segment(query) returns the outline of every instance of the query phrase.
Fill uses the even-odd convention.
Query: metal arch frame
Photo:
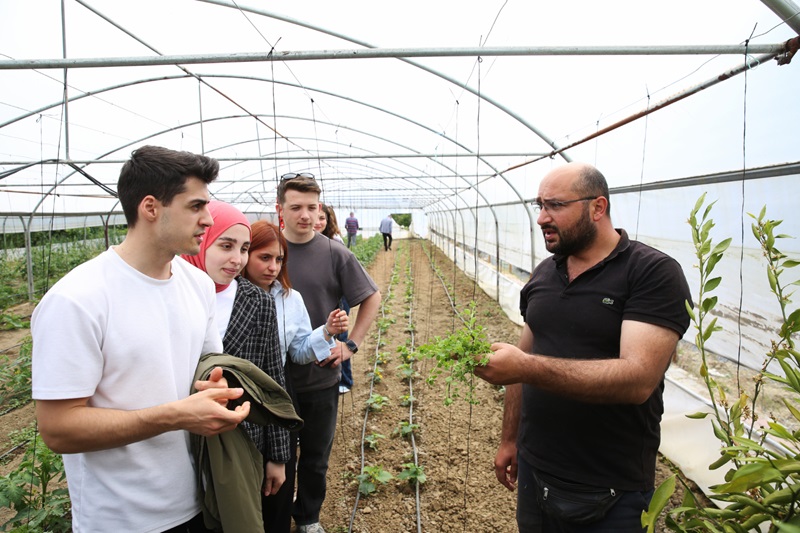
[[[462,84],[457,80],[437,70],[409,59],[398,57],[397,59],[438,77],[456,86],[460,87],[502,111],[520,123],[555,150],[559,149],[556,143],[537,128],[512,111],[490,97],[483,94],[479,91],[466,84]],[[199,1],[232,9],[244,11],[278,20],[302,27],[371,49],[376,49],[377,47],[366,42],[311,24],[286,16],[255,8],[225,3],[218,0],[199,0]],[[562,152],[560,156],[569,163],[570,158]]]
[[[100,158],[104,157],[104,156],[118,151],[126,147],[140,142],[147,139],[186,127],[194,126],[199,122],[210,122],[220,120],[224,120],[233,118],[229,116],[227,117],[217,117],[180,125],[181,126],[166,129],[152,134],[140,139],[129,142],[101,155]],[[74,175],[78,171],[74,171],[64,176],[64,177],[57,183],[50,188],[47,193],[43,195],[39,202],[37,203],[29,217],[29,221],[33,219],[34,213],[39,207],[47,196],[59,185]],[[496,214],[492,206],[476,187],[476,193],[482,197],[485,203],[483,206],[489,208],[492,213],[495,223],[495,236],[496,244],[499,248],[499,226]],[[526,212],[530,213],[526,205],[519,194],[517,193],[520,200],[526,207]],[[459,213],[462,218],[462,234],[467,235],[463,228],[463,214]],[[441,166],[450,170],[452,169],[440,162],[436,162]],[[466,181],[462,175],[454,173],[456,177]],[[235,118],[247,118],[248,116],[240,115]],[[454,206],[454,211],[459,211],[456,204]],[[451,200],[449,198],[445,197],[444,201]],[[512,187],[511,187],[514,192],[518,192]],[[493,167],[487,163],[486,164],[491,168]],[[466,183],[472,188],[468,181]],[[499,285],[499,276],[497,282]],[[504,181],[508,182],[504,177]],[[436,201],[443,201],[440,199]],[[113,211],[109,211],[110,214]]]
[[[344,100],[394,117],[444,138],[454,145],[463,149],[469,154],[474,154],[468,147],[428,126],[410,118],[380,107],[325,90],[301,86],[297,84],[279,81],[268,78],[227,74],[183,74],[174,76],[163,76],[119,84],[106,88],[69,98],[69,102],[109,91],[128,87],[134,85],[159,81],[168,81],[193,78],[210,78],[239,79],[269,83],[277,83],[281,85],[309,90]],[[484,164],[495,172],[494,176],[500,177],[509,187],[519,200],[523,202],[522,196],[497,168],[490,164],[478,154],[476,155]],[[30,117],[43,111],[62,105],[62,100],[1,124],[0,129],[7,125],[22,119]],[[131,143],[124,144],[115,150],[105,153],[98,157],[100,160],[104,156],[146,139],[171,131],[175,131],[181,128],[170,128],[160,133],[145,137]],[[231,118],[263,117],[272,115],[250,113],[246,115],[230,115]],[[217,118],[188,123],[180,126],[196,125],[200,122],[209,122]],[[368,133],[352,128],[347,128],[362,134]],[[335,127],[344,127],[339,124]],[[324,123],[330,125],[334,124]]]
[[[390,115],[424,129],[445,138],[454,145],[459,146],[471,154],[473,152],[461,143],[443,134],[441,134],[433,129],[412,119],[380,107],[327,91],[306,87],[301,87],[296,84],[278,81],[272,79],[252,76],[230,75],[207,75],[195,73],[191,74],[187,74],[170,77],[159,77],[146,81],[164,81],[176,79],[184,79],[193,78],[197,79],[208,78],[241,79],[271,83],[278,83],[285,86],[300,88],[321,94],[325,94],[348,101]],[[500,171],[478,154],[475,156],[485,165],[495,171],[495,176],[500,177],[510,188],[524,206],[529,219],[530,234],[532,250],[535,245],[533,234],[533,220],[527,205],[519,192]],[[75,99],[79,99],[92,94],[98,94],[112,89],[108,88],[90,93],[86,93],[67,99],[71,102]],[[485,197],[479,193],[477,187],[470,184],[483,199],[489,207],[495,219],[495,225],[497,228],[498,223],[496,215]],[[115,88],[121,88],[144,82],[141,80],[122,84],[118,84]],[[248,113],[248,117],[268,116],[268,115]],[[200,123],[205,124],[213,119],[201,119]],[[42,109],[48,109],[61,104],[60,102]],[[117,151],[134,143],[121,146],[113,151]],[[62,182],[74,174],[74,171],[63,178]],[[534,129],[530,129],[546,142],[548,141],[537,133]],[[180,128],[172,128],[161,132],[174,131]],[[145,140],[159,134],[155,134],[144,138]],[[180,126],[194,125],[198,123],[196,122]],[[40,201],[34,209],[39,209]],[[509,113],[510,116],[517,118],[513,113]],[[499,229],[497,229],[497,237],[499,240]],[[1,124],[0,128],[9,123]],[[531,256],[533,261],[534,254],[532,252]],[[458,176],[466,181],[462,175]],[[30,116],[35,113],[31,113],[27,115]],[[492,102],[488,98],[487,101]],[[552,143],[547,143],[553,146]]]

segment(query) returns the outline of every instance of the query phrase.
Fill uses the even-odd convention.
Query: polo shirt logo
[[[602,303],[605,305],[612,305],[614,304],[614,300],[612,298],[606,297],[604,299],[603,297]]]

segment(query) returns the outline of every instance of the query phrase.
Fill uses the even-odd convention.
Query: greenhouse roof
[[[798,44],[798,7],[789,0],[680,0],[667,5],[633,0],[548,2],[509,0],[479,3],[410,1],[401,3],[297,1],[260,3],[261,7],[216,0],[138,1],[86,0],[43,1],[5,0],[0,5],[0,208],[2,215],[56,215],[121,212],[114,196],[120,165],[139,145],[154,144],[206,154],[221,161],[221,175],[211,188],[212,195],[254,213],[273,210],[277,177],[288,172],[313,172],[322,183],[324,201],[344,209],[372,208],[392,211],[445,211],[464,206],[497,206],[534,198],[539,180],[553,165],[572,160],[590,161],[603,171],[612,187],[629,187],[792,164],[800,160],[796,130],[800,120],[800,72],[788,49]]]

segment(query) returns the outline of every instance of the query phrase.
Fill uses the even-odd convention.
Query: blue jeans
[[[348,233],[347,238],[347,247],[350,248],[356,244],[356,242],[357,234],[355,233],[352,234]]]
[[[340,384],[350,389],[352,388],[353,384],[351,361],[348,360],[341,363],[341,379]],[[341,298],[341,309],[345,311],[349,316],[350,307],[346,299],[347,298]],[[336,339],[341,342],[346,342],[348,338],[348,332],[344,332],[336,335]]]
[[[537,496],[537,484],[534,478],[534,468],[518,455],[518,473],[517,522],[520,533],[641,533],[646,530],[641,526],[641,513],[648,508],[654,490],[643,492],[623,492],[620,498],[600,521],[589,524],[573,524],[562,521],[543,511],[539,504]]]

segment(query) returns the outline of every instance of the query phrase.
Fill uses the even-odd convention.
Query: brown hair
[[[287,267],[288,261],[288,250],[287,243],[278,226],[265,220],[259,220],[251,224],[251,242],[249,251],[251,256],[257,253],[258,250],[270,246],[277,241],[283,253],[283,260],[281,269],[277,279],[287,291],[291,290],[291,284],[288,275]],[[244,273],[245,278],[250,279],[245,268]]]
[[[317,195],[321,194],[321,189],[315,179],[298,174],[295,177],[287,179],[282,179],[279,184],[277,190],[277,200],[279,204],[283,204],[285,201],[285,195],[287,190],[295,190],[302,193],[311,192],[316,193]]]
[[[321,206],[322,210],[325,214],[327,219],[327,223],[326,227],[322,232],[322,234],[330,239],[333,239],[335,235],[341,235],[336,216],[332,208],[326,204],[322,203]]]
[[[196,178],[208,184],[215,180],[219,171],[219,164],[215,159],[184,151],[176,151],[161,147],[147,145],[133,151],[130,158],[122,167],[117,186],[118,197],[129,227],[133,228],[138,220],[138,206],[146,196],[151,195],[165,206],[169,206],[175,196],[185,191],[187,178]]]

